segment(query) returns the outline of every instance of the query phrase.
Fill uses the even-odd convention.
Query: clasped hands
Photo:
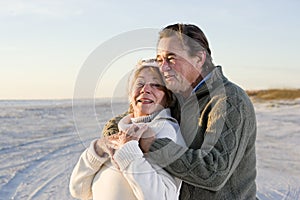
[[[146,125],[140,126],[132,125],[132,126],[125,131],[125,132],[121,131],[118,133],[113,135],[101,137],[95,144],[95,150],[98,155],[101,156],[106,153],[110,155],[111,158],[114,154],[115,150],[119,149],[120,148],[126,143],[133,140],[139,141],[139,145],[142,151],[145,153],[149,152],[150,147],[153,142],[155,138],[155,133]]]

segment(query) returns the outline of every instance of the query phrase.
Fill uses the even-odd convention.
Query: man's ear
[[[196,55],[198,59],[197,62],[197,68],[200,69],[203,65],[205,63],[206,57],[206,52],[204,51],[198,51]]]
[[[196,55],[198,58],[199,59],[198,62],[203,62],[204,64],[206,57],[206,52],[204,51],[198,51]]]

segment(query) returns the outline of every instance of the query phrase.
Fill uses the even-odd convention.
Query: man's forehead
[[[160,40],[157,47],[157,54],[168,55],[182,55],[185,50],[185,49],[182,42],[176,37],[167,37],[169,38],[164,38],[160,39]]]

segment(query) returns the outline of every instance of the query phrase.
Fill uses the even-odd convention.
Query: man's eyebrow
[[[167,53],[166,56],[166,57],[171,56],[177,56],[177,54],[170,52],[171,53]],[[156,58],[160,57],[160,55],[157,55]]]

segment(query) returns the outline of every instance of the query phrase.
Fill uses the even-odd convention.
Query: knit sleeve
[[[71,195],[75,198],[86,200],[92,198],[92,184],[94,177],[104,163],[109,159],[108,154],[104,154],[103,157],[99,157],[96,153],[94,149],[94,145],[96,141],[95,139],[94,141],[92,141],[90,146],[82,153],[77,163],[74,168],[70,179],[69,188]]]
[[[248,105],[246,105],[241,102],[234,104],[230,100],[226,99],[216,103],[209,113],[207,115],[207,125],[206,129],[202,129],[202,124],[199,125],[197,136],[204,135],[204,142],[196,148],[194,147],[187,150],[183,147],[166,138],[158,139],[151,145],[149,156],[150,160],[159,165],[164,167],[171,174],[181,179],[186,182],[199,187],[213,191],[216,191],[222,188],[238,165],[245,153],[246,148],[250,148],[248,145],[250,136],[255,134],[255,115],[253,111],[248,109]],[[199,124],[204,120],[199,119]],[[253,141],[251,145],[255,145]],[[179,156],[176,158],[173,156]]]
[[[179,190],[181,182],[177,179],[175,179],[171,176],[164,170],[157,166],[152,165],[145,159],[141,150],[138,145],[138,141],[130,141],[115,153],[114,158],[120,167],[120,169],[130,185],[137,199],[146,199],[144,200],[160,199],[164,200],[169,199],[178,199]]]

